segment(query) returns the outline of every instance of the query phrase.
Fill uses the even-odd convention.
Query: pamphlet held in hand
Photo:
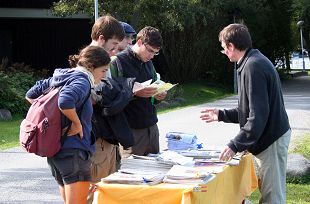
[[[153,83],[151,83],[152,79],[149,80],[142,83],[136,82],[134,83],[133,92],[134,93],[143,89],[147,87],[154,87],[158,89],[154,95],[156,95],[165,91],[167,91],[174,87],[174,86],[178,84],[175,84],[167,83],[163,81],[159,80],[158,80]]]

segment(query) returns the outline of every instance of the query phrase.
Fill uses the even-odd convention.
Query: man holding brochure
[[[166,96],[167,92],[165,91],[158,93],[157,87],[153,85],[150,85],[134,93],[134,99],[128,104],[124,110],[127,119],[134,136],[135,144],[132,148],[126,149],[121,149],[121,153],[122,157],[127,157],[132,154],[141,155],[146,155],[153,152],[155,154],[159,152],[159,131],[157,125],[158,120],[156,110],[154,103],[155,100],[163,100]],[[137,35],[136,43],[132,47],[128,46],[125,50],[117,54],[115,59],[111,63],[111,73],[113,78],[119,77],[136,78],[136,82],[142,83],[150,80],[154,83],[157,79],[156,71],[151,60],[156,55],[157,55],[162,46],[162,38],[160,32],[155,28],[148,26],[140,31]]]

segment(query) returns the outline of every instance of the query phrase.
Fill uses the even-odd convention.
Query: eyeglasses
[[[159,54],[159,50],[158,52],[156,52],[149,47],[148,46],[147,44],[144,44],[145,47],[148,52],[154,55],[158,55]]]

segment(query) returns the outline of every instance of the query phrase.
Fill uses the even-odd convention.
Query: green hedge
[[[21,63],[16,63],[11,66],[7,67],[1,64],[0,69],[0,109],[7,109],[13,114],[23,114],[27,111],[29,107],[29,103],[25,99],[25,95],[27,91],[40,77],[39,75],[43,76],[46,72],[39,72],[34,70],[28,66]]]

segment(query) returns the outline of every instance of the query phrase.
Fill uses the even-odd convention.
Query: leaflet
[[[163,81],[159,80],[155,81],[156,82],[151,83],[152,79],[151,79],[142,83],[136,82],[134,84],[133,91],[134,93],[148,87],[153,87],[157,88],[157,90],[155,94],[152,96],[154,96],[165,91],[167,91],[174,87],[174,86],[178,84],[175,84],[167,83]]]
[[[152,81],[152,79],[149,80],[142,83],[136,82],[135,81],[133,88],[133,93],[134,93],[143,89],[150,85]]]

